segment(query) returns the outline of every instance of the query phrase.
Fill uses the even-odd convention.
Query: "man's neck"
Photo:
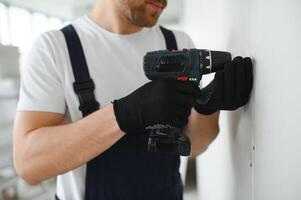
[[[91,20],[92,20],[101,27],[113,33],[120,34],[129,34],[137,32],[141,30],[142,28],[137,26],[133,24],[123,15],[119,9],[115,7],[112,3],[108,3],[108,1],[98,1],[97,5],[96,6],[93,10],[90,15]]]

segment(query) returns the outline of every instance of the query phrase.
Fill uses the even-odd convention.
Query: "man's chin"
[[[149,28],[155,26],[158,22],[159,18],[157,17],[152,17],[152,19],[146,20],[145,19],[144,23],[141,23],[141,27],[148,27]]]
[[[154,23],[149,23],[144,25],[143,27],[151,28],[152,27],[156,25],[157,23],[158,22]]]

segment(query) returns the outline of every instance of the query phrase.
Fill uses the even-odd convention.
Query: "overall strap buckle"
[[[85,82],[74,82],[73,85],[74,90],[78,97],[80,104],[79,109],[83,114],[83,116],[86,116],[94,111],[98,110],[100,105],[99,104],[96,100],[94,93],[95,87],[95,85],[92,79],[89,80]]]

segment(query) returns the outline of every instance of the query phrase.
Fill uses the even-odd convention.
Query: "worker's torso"
[[[133,200],[137,199],[150,200],[176,200],[181,198],[182,189],[179,172],[179,157],[177,156],[154,153],[148,153],[147,148],[148,133],[144,133],[139,136],[126,136],[124,137],[89,165],[91,174],[86,174],[86,165],[62,175],[58,177],[57,184],[57,196],[63,200],[68,199],[77,200],[84,199],[86,193],[86,199],[109,200]],[[96,85],[95,93],[97,101],[100,103],[101,107],[108,105],[112,100],[124,97],[144,84],[148,81],[143,72],[143,57],[146,52],[166,48],[163,35],[158,27],[144,29],[140,32],[129,35],[119,35],[103,30],[86,16],[75,21],[73,24],[77,31],[81,40],[89,68],[90,74]],[[60,80],[64,87],[65,98],[67,106],[66,121],[76,121],[82,118],[81,113],[78,108],[79,103],[76,95],[73,90],[72,85],[74,79],[66,45],[63,35],[60,31],[54,31],[46,33],[51,42]],[[179,48],[192,48],[193,45],[188,37],[184,34],[180,32],[175,32]]]

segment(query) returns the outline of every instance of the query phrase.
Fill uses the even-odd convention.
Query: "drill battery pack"
[[[183,134],[178,134],[182,132],[181,129],[173,127],[165,126],[166,127],[163,126],[159,127],[150,129],[150,136],[148,142],[148,151],[151,152],[163,153],[176,154],[184,156],[189,156],[191,151],[191,145],[189,140],[187,136]]]

